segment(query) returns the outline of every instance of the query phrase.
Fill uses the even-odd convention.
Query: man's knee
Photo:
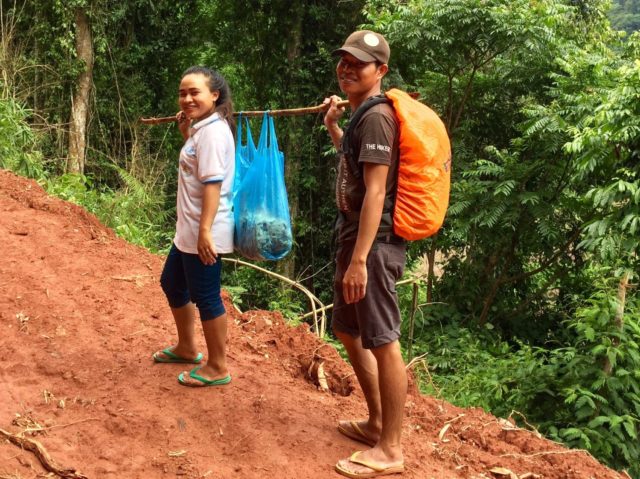
[[[332,330],[337,339],[341,341],[343,343],[353,341],[354,337],[354,336],[342,330],[337,328],[335,324],[332,326]]]
[[[357,333],[353,332],[347,332],[343,330],[337,328],[334,323],[332,329],[334,334],[337,338],[344,346],[347,351],[349,351],[356,347],[361,347],[360,337]]]
[[[370,348],[371,351],[378,361],[385,359],[399,358],[402,359],[401,348],[398,340],[395,340],[388,343],[376,347]]]

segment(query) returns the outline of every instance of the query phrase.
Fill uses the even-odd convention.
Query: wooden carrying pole
[[[309,114],[322,113],[328,109],[328,105],[324,103],[316,106],[290,109],[270,110],[266,111],[272,116],[299,116]],[[177,121],[176,116],[171,116],[167,117],[162,117],[140,118],[140,122],[144,124],[153,125],[165,123],[169,123]],[[261,116],[266,112],[264,111],[242,111],[232,114],[236,117],[241,116],[252,117]],[[349,103],[346,99],[337,103],[337,107],[348,107]],[[419,99],[419,93],[412,92],[408,95],[415,99]]]
[[[316,106],[300,108],[275,110],[266,110],[272,116],[299,116],[308,114],[321,113],[328,109],[328,104],[321,104]],[[168,117],[139,118],[143,124],[153,125],[178,121],[175,115]],[[241,116],[251,117],[262,116],[266,111],[243,111],[232,114],[236,117]],[[350,103],[345,100],[337,103],[337,107],[347,107]]]

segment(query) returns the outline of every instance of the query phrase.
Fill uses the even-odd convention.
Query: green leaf
[[[594,429],[610,422],[610,421],[609,417],[605,416],[599,416],[588,422],[590,423],[586,424],[589,428]]]

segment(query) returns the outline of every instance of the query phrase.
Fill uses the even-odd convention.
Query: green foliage
[[[256,309],[279,311],[289,321],[298,324],[298,318],[305,312],[308,305],[306,297],[299,291],[266,274],[241,265],[235,266],[225,263],[222,272],[222,280],[225,290],[230,290],[233,302],[245,310]],[[262,262],[258,265],[264,268],[273,267],[273,263]]]
[[[640,64],[637,58],[640,47],[640,33],[630,37],[622,59],[605,69],[602,84],[592,89],[590,103],[592,110],[582,112],[575,128],[570,131],[571,137],[564,149],[577,157],[576,176],[580,179],[589,178],[592,186],[585,196],[594,210],[594,217],[588,223],[585,230],[586,234],[582,245],[590,250],[599,251],[602,260],[635,269],[639,264],[636,252],[640,244]]]
[[[128,241],[145,247],[153,251],[166,251],[171,243],[172,235],[166,224],[169,214],[164,208],[164,198],[149,185],[143,185],[124,170],[113,167],[122,178],[123,184],[121,188],[114,190],[96,185],[90,177],[79,175],[67,174],[49,179],[46,183],[47,191],[65,200],[73,202],[82,206],[97,216],[103,224],[113,228],[117,234]]]
[[[432,307],[427,310],[427,323],[420,326],[427,329],[415,343],[416,353],[427,352],[430,374],[421,381],[425,392],[439,394],[461,406],[479,406],[505,417],[515,411],[524,412],[529,423],[536,424],[541,432],[572,447],[585,448],[614,468],[627,468],[635,478],[640,472],[640,448],[638,438],[640,430],[640,303],[635,296],[627,297],[622,317],[616,288],[602,287],[588,300],[578,306],[574,314],[565,324],[570,334],[562,345],[550,343],[542,347],[533,347],[519,341],[507,342],[495,336],[491,328],[468,328],[446,320],[452,312],[448,308]]]
[[[553,351],[550,359],[557,369],[558,375],[553,385],[559,400],[563,400],[566,407],[559,407],[551,417],[542,423],[544,430],[549,432],[552,437],[563,441],[574,447],[584,447],[616,468],[627,467],[633,475],[640,474],[640,449],[638,438],[640,419],[640,305],[635,297],[626,302],[622,330],[616,323],[616,315],[620,314],[615,289],[602,289],[577,310],[575,317],[568,324],[575,332],[575,340],[571,346]]]
[[[455,321],[450,320],[451,308],[432,307],[427,309],[428,323],[420,326],[428,334],[420,334],[414,346],[417,355],[427,353],[426,360],[429,366],[430,376],[422,378],[421,384],[425,392],[436,395],[442,395],[448,400],[462,407],[481,407],[499,416],[507,417],[512,411],[528,411],[527,407],[545,394],[540,386],[544,379],[552,374],[546,364],[544,351],[519,342],[513,345],[499,339],[494,333],[490,323],[481,328],[468,328]],[[531,381],[534,376],[538,381]]]
[[[39,179],[44,177],[43,157],[38,148],[36,136],[27,122],[29,112],[11,99],[0,99],[0,168],[10,169],[19,174],[30,178]]]
[[[224,290],[228,293],[233,304],[239,308],[243,305],[242,295],[247,292],[247,289],[242,286],[238,285],[231,285],[225,284]]]
[[[618,30],[623,30],[629,33],[640,30],[640,0],[616,0],[612,3],[614,4],[609,14],[611,21],[613,27]]]

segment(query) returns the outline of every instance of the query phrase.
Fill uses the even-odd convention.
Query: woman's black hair
[[[219,95],[215,103],[215,110],[220,116],[226,120],[235,134],[235,121],[233,115],[233,105],[230,88],[225,78],[216,70],[203,66],[192,66],[184,71],[182,77],[192,74],[202,74],[207,80],[207,85],[210,91],[218,91]]]

